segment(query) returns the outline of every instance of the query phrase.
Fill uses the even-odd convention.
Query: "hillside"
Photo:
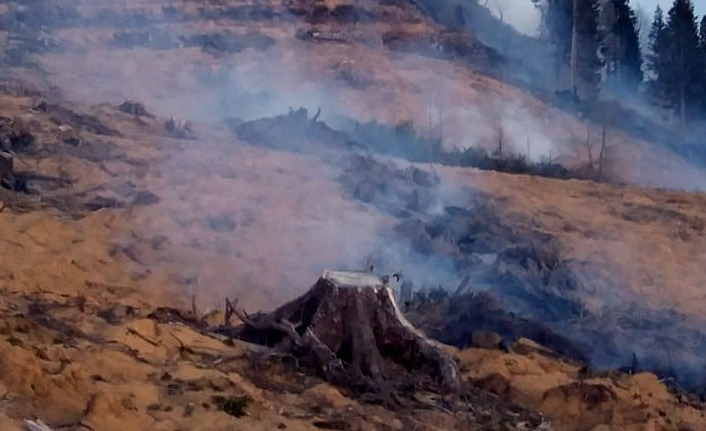
[[[466,33],[448,31],[408,2],[360,2],[350,8],[343,2],[236,2],[228,4],[181,1],[179,7],[156,0],[119,2],[38,2],[14,20],[22,30],[21,38],[10,42],[12,60],[16,51],[43,53],[34,60],[48,73],[48,84],[59,88],[69,99],[89,103],[120,103],[126,99],[138,99],[163,116],[215,121],[232,117],[250,119],[284,113],[290,107],[322,108],[325,120],[379,121],[393,123],[412,122],[419,131],[441,137],[447,147],[481,146],[495,151],[500,133],[507,149],[535,159],[559,159],[574,165],[588,163],[587,138],[595,155],[599,149],[602,131],[599,124],[586,125],[583,121],[491,76],[503,77],[506,59]],[[607,132],[608,158],[618,179],[644,185],[692,190],[702,188],[704,175],[684,158],[610,128]]]
[[[13,154],[13,187],[0,188],[0,276],[2,336],[0,342],[0,428],[19,429],[24,418],[39,418],[57,429],[277,429],[409,430],[416,429],[697,430],[706,428],[699,399],[680,390],[703,391],[703,280],[706,197],[690,190],[700,188],[704,173],[679,156],[610,129],[610,171],[621,185],[554,179],[428,164],[352,151],[347,133],[350,122],[413,123],[420,135],[440,136],[445,147],[479,145],[495,150],[500,129],[508,147],[533,159],[553,158],[570,167],[586,163],[586,123],[497,78],[503,57],[477,40],[446,29],[405,1],[248,2],[133,1],[113,2],[46,0],[3,5],[0,135]],[[379,275],[400,271],[418,287],[454,290],[466,278],[472,304],[486,292],[498,302],[450,340],[467,388],[465,403],[425,392],[413,396],[411,404],[387,408],[322,380],[306,366],[243,342],[228,343],[189,322],[148,317],[158,307],[172,307],[220,322],[224,298],[237,298],[247,310],[269,310],[305,292],[325,269],[361,269],[372,260]],[[453,324],[453,299],[433,305],[417,321],[430,335],[440,313],[444,324]],[[475,331],[498,332],[506,350],[471,341]],[[512,344],[538,327],[553,353],[526,341]],[[247,415],[236,417],[221,410],[229,396],[244,403]],[[601,127],[591,125],[594,151]],[[609,372],[632,364],[632,374]]]

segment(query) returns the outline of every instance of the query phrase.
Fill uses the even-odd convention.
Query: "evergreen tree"
[[[576,14],[575,20],[577,39],[576,53],[577,85],[581,94],[585,97],[592,98],[598,93],[598,88],[600,81],[600,71],[602,64],[598,55],[599,42],[598,21],[598,11],[599,9],[597,0],[575,0]]]
[[[544,38],[547,39],[554,49],[555,71],[558,80],[560,79],[563,68],[570,63],[572,42],[573,10],[573,0],[546,0],[541,4],[543,20],[541,31]],[[540,5],[538,0],[534,3]]]
[[[666,26],[662,9],[658,5],[654,13],[654,17],[649,36],[649,51],[646,56],[648,79],[652,95],[656,101],[661,102],[664,98],[664,90],[661,86],[662,80],[658,79],[663,73],[665,67],[664,62],[667,57],[665,53],[666,41]]]
[[[601,51],[605,65],[606,75],[606,86],[614,92],[623,92],[634,93],[643,80],[642,59],[638,32],[637,17],[634,10],[629,6],[629,0],[606,0],[601,8],[602,42],[602,47]]]
[[[668,18],[664,34],[664,47],[660,47],[658,55],[665,58],[659,60],[661,67],[658,77],[659,85],[664,91],[663,96],[667,106],[678,112],[680,116],[682,127],[685,126],[689,112],[694,110],[699,101],[699,86],[703,72],[701,64],[699,45],[699,38],[692,0],[675,0],[673,5],[668,14]]]
[[[554,57],[557,82],[566,82],[567,70],[571,81],[577,88],[571,90],[576,90],[584,97],[592,98],[597,92],[597,88],[600,81],[600,70],[601,64],[598,54],[598,32],[597,19],[598,11],[597,0],[533,0],[541,9],[543,18],[542,27],[542,35],[554,46]],[[576,40],[574,45],[574,24]],[[571,67],[575,63],[575,72]]]
[[[700,89],[699,96],[701,102],[700,104],[701,114],[706,116],[706,16],[705,14],[700,23],[699,34],[699,43],[701,67]]]

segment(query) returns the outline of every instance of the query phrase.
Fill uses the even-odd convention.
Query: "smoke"
[[[198,10],[135,10],[126,15],[120,4],[106,1],[76,6],[83,18],[53,31],[64,51],[41,55],[40,62],[69,99],[92,103],[116,103],[135,98],[160,115],[213,123],[229,118],[249,120],[286,113],[292,107],[322,108],[322,118],[337,127],[345,118],[394,124],[409,122],[420,132],[440,139],[448,149],[480,146],[494,152],[502,141],[505,151],[525,155],[533,161],[561,157],[577,164],[586,160],[584,141],[588,126],[576,116],[550,107],[528,91],[499,82],[460,65],[414,54],[384,52],[377,46],[305,42],[293,38],[299,29],[311,27],[290,15],[246,21],[205,19]],[[458,255],[457,224],[446,223],[444,208],[453,204],[489,221],[499,216],[495,213],[482,214],[473,204],[476,192],[457,188],[449,179],[415,196],[407,174],[396,176],[402,184],[392,188],[392,180],[375,170],[357,177],[365,181],[348,191],[341,185],[339,160],[326,153],[292,155],[233,144],[234,136],[210,135],[192,144],[175,145],[167,160],[150,168],[150,186],[163,202],[143,228],[174,239],[169,263],[185,278],[196,278],[202,301],[219,302],[224,295],[240,295],[251,307],[271,308],[303,291],[325,269],[362,269],[369,259],[377,264],[378,274],[400,272],[419,287],[454,288],[466,274],[470,261],[486,268],[473,279],[478,289],[493,289],[502,284],[510,310],[530,315],[573,314],[574,298],[554,285],[535,285],[525,293],[514,272],[491,267],[500,252],[518,245],[520,238],[507,239],[500,230],[474,232],[472,257]],[[670,363],[649,345],[667,339],[671,350],[683,353],[673,365],[688,364],[690,372],[697,368],[693,358],[704,342],[691,344],[701,333],[682,326],[683,318],[661,311],[637,321],[638,328],[625,329],[615,316],[647,313],[627,306],[636,299],[619,298],[610,304],[614,308],[572,327],[561,320],[553,323],[575,339],[597,341],[592,356],[601,365],[623,365],[634,350],[650,367]],[[464,26],[479,40],[510,58],[496,75],[524,87],[553,89],[547,65],[548,47],[528,36],[535,14],[518,14],[529,7],[529,1],[502,14],[510,22],[525,17],[521,35],[476,7],[475,14],[466,13]],[[624,153],[628,177],[644,184],[682,187],[706,184],[705,177],[668,153],[656,153],[664,176],[653,173],[657,161],[647,158],[643,165],[630,158],[647,147],[631,147],[628,137],[611,132],[611,145]],[[453,7],[462,2],[427,2],[440,21],[453,19]],[[254,30],[277,43],[250,46],[246,34]],[[382,30],[373,27],[368,34],[357,34],[349,40],[382,40]],[[133,47],[115,47],[115,34],[120,31],[126,41],[134,37],[142,42]],[[597,290],[595,278],[591,273],[582,276],[584,293]],[[509,240],[496,249],[481,250],[490,237]],[[217,220],[232,216],[233,231],[222,231]],[[429,233],[438,221],[453,239]],[[355,192],[364,195],[371,190],[377,199],[354,201]],[[208,48],[190,44],[194,36],[206,37]],[[606,286],[615,287],[618,274],[609,274]],[[412,233],[422,236],[428,248],[422,249]],[[406,231],[395,230],[406,216]],[[160,28],[143,40],[141,34]],[[530,299],[516,300],[524,292]]]
[[[494,16],[502,21],[507,23],[513,27],[519,32],[531,36],[537,36],[540,25],[540,13],[530,0],[492,0],[487,3],[488,9],[492,12]]]
[[[532,107],[516,102],[492,102],[481,109],[474,107],[455,107],[451,109],[443,120],[448,131],[447,142],[456,143],[456,147],[463,149],[470,147],[482,147],[492,152],[497,151],[501,145],[505,154],[513,154],[524,155],[528,160],[536,163],[555,157],[563,152],[562,145],[556,143],[556,139],[562,139],[562,134],[549,132],[550,123],[542,121],[536,112],[531,112]],[[477,128],[477,124],[485,124],[485,128]]]

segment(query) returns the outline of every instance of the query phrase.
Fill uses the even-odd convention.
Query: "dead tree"
[[[605,153],[607,142],[607,131],[605,121],[602,125],[602,133],[601,146],[599,155],[599,159],[598,180],[604,180],[605,157]]]
[[[587,150],[589,162],[588,167],[590,173],[593,177],[594,170],[593,147],[591,136],[591,128],[590,123],[586,122],[586,130],[587,132],[585,144]]]
[[[379,278],[364,272],[342,272],[326,271],[314,286],[304,295],[270,313],[262,313],[251,316],[239,309],[236,302],[231,303],[231,310],[245,323],[229,334],[246,341],[289,350],[297,356],[306,357],[326,380],[363,392],[384,392],[399,387],[419,386],[441,392],[456,392],[460,387],[458,366],[449,353],[439,344],[429,339],[411,325],[400,312],[389,288],[385,287]]]
[[[504,143],[504,131],[501,125],[498,129],[497,140],[498,146],[497,150],[497,154],[499,159],[503,159],[504,157],[503,149]]]

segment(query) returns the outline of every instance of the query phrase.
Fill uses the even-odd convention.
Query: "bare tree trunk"
[[[682,145],[686,140],[686,57],[684,53],[684,45],[682,42],[681,47],[681,79],[679,91],[679,133]]]
[[[591,173],[591,175],[593,175],[594,169],[594,162],[592,153],[592,149],[591,134],[590,125],[588,122],[586,123],[587,131],[586,143],[585,143],[588,155],[589,161],[589,169]]]
[[[577,90],[578,46],[578,34],[577,30],[578,12],[578,0],[573,0],[572,29],[571,61],[570,82],[572,97],[575,99],[577,95]]]
[[[607,128],[605,122],[602,125],[602,132],[601,147],[599,155],[599,164],[598,179],[602,181],[604,174],[605,152],[607,141]]]
[[[680,129],[681,143],[684,144],[686,140],[686,121],[687,123],[686,114],[686,93],[685,84],[683,81],[681,85],[680,104]]]

